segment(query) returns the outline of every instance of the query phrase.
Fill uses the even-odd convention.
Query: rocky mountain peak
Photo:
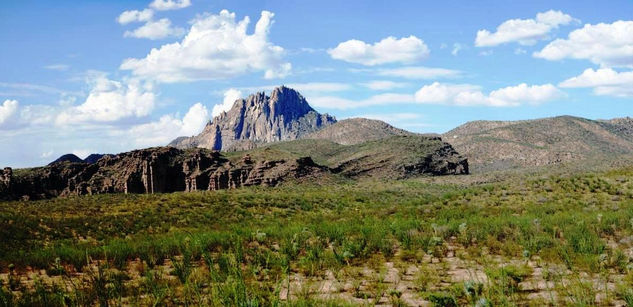
[[[336,122],[335,118],[327,114],[321,114],[314,110],[300,93],[288,87],[281,86],[274,89],[269,96],[262,92],[251,94],[247,98],[236,100],[230,111],[224,112],[210,121],[199,135],[191,137],[179,137],[168,145],[183,149],[195,147],[226,151],[242,150],[251,149],[265,143],[297,139],[303,136]]]

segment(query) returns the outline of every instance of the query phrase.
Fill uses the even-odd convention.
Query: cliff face
[[[327,172],[327,168],[316,165],[310,158],[254,160],[248,155],[236,160],[230,161],[218,152],[204,149],[181,150],[171,147],[161,147],[133,151],[112,156],[105,156],[95,164],[60,162],[44,167],[31,169],[25,174],[15,177],[10,168],[5,168],[0,177],[0,199],[37,199],[61,196],[112,193],[163,193],[181,191],[216,190],[255,185],[274,186],[290,178],[300,178],[310,176],[318,176]]]
[[[335,118],[327,114],[321,114],[315,111],[299,93],[292,89],[282,86],[273,90],[270,96],[266,96],[263,92],[251,95],[245,99],[238,99],[229,111],[216,116],[204,129],[199,135],[191,137],[181,137],[174,140],[168,145],[182,149],[198,147],[224,151],[246,150],[254,148],[261,144],[279,141],[294,140],[336,122]]]

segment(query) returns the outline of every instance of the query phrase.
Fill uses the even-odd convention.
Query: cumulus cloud
[[[148,21],[142,26],[132,31],[127,31],[124,33],[124,37],[145,38],[153,40],[162,39],[169,37],[181,37],[185,32],[184,28],[176,27],[172,27],[171,20],[164,18],[157,21]]]
[[[359,40],[350,40],[340,43],[338,46],[327,51],[333,59],[342,60],[348,62],[371,66],[389,63],[411,63],[422,60],[428,56],[430,52],[426,44],[420,39],[412,35],[398,39],[391,36],[373,44],[369,44]]]
[[[200,103],[195,103],[181,119],[173,115],[164,115],[157,121],[134,126],[125,133],[131,136],[137,146],[150,146],[165,145],[170,141],[180,136],[188,136],[195,135],[201,132],[209,119],[209,114],[207,108]]]
[[[59,114],[56,119],[56,123],[62,125],[89,122],[112,122],[127,118],[141,117],[149,115],[154,107],[155,95],[152,91],[152,86],[148,83],[144,83],[138,80],[129,80],[121,82],[108,79],[104,77],[100,77],[95,80],[91,81],[92,88],[87,98],[82,104],[68,108]]]
[[[412,66],[408,67],[404,67],[391,69],[382,69],[377,71],[377,75],[392,77],[397,77],[409,79],[427,79],[444,78],[448,78],[457,77],[461,75],[461,71],[441,68],[434,68],[419,66]]]
[[[250,20],[247,16],[242,21],[236,22],[236,14],[223,9],[218,15],[204,14],[192,21],[192,25],[189,31],[182,41],[152,49],[146,57],[141,59],[131,58],[124,60],[119,69],[129,70],[136,76],[152,79],[162,82],[183,82],[199,80],[209,80],[233,77],[249,72],[258,71],[264,71],[264,77],[268,79],[286,76],[290,71],[291,64],[283,60],[285,53],[284,48],[274,45],[267,40],[274,14],[267,11],[262,11],[260,19],[256,24],[254,33],[250,35],[246,33]]]
[[[189,0],[154,0],[150,5],[151,8],[162,11],[169,10],[175,10],[185,8],[191,5],[191,1]]]
[[[123,25],[134,22],[145,22],[150,21],[153,17],[153,10],[149,9],[142,10],[144,11],[133,10],[125,11],[119,15],[117,19],[118,23]]]
[[[601,23],[595,25],[587,24],[582,28],[573,31],[569,34],[567,39],[557,39],[551,42],[540,51],[533,53],[534,57],[541,58],[554,61],[568,58],[573,59],[584,59],[605,67],[633,67],[633,21],[617,21],[611,24]]]
[[[5,100],[1,106],[0,104],[0,125],[2,125],[6,122],[17,112],[19,104],[17,100]]]
[[[468,84],[444,84],[437,82],[423,87],[415,93],[415,101],[419,103],[451,105],[462,106],[483,106],[504,107],[517,106],[525,104],[537,105],[547,101],[562,97],[564,93],[554,86],[550,84],[538,85],[528,85],[524,83],[517,85],[494,90],[487,95],[482,92],[480,87]]]
[[[603,95],[619,97],[629,97],[633,96],[633,71],[621,72],[616,71],[610,68],[603,68],[595,70],[590,68],[585,70],[581,75],[567,79],[559,84],[560,87],[567,88],[593,88],[594,93],[598,95]]]
[[[213,106],[212,112],[212,116],[214,117],[219,115],[223,112],[230,110],[236,100],[240,99],[242,96],[242,92],[239,90],[231,88],[226,91],[225,90],[223,102],[221,104],[217,104]]]
[[[47,105],[26,105],[20,108],[20,113],[19,118],[20,126],[41,126],[48,125],[54,122],[56,114],[60,111],[61,108]]]
[[[480,47],[488,47],[513,42],[517,42],[522,45],[534,45],[537,41],[547,39],[551,31],[562,25],[567,25],[577,20],[560,11],[549,10],[549,11],[537,14],[535,19],[511,19],[506,21],[499,25],[494,33],[487,30],[479,30],[476,35],[475,46]]]

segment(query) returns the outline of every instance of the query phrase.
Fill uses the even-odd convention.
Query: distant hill
[[[569,116],[560,116],[551,118],[517,121],[475,121],[464,124],[442,135],[443,139],[452,144],[458,152],[467,157],[471,166],[475,169],[484,170],[491,170],[542,166],[568,162],[577,163],[588,159],[597,160],[604,160],[616,158],[620,155],[633,154],[633,120],[629,118],[606,120],[592,120]]]
[[[319,139],[328,140],[343,145],[352,145],[362,143],[368,141],[372,141],[392,136],[415,135],[413,133],[400,129],[394,127],[382,121],[362,118],[352,118],[339,121],[322,129],[311,133],[302,138],[307,139]]]
[[[293,89],[282,86],[274,89],[269,96],[262,92],[251,95],[244,99],[237,99],[231,109],[213,118],[199,135],[191,137],[179,137],[168,144],[171,146],[182,149],[199,147],[213,150],[230,151],[251,149],[260,145],[272,142],[291,140],[297,139],[336,122],[335,118],[327,114],[320,114],[311,107],[303,96]]]
[[[77,156],[73,154],[65,154],[60,157],[47,165],[50,165],[61,162],[78,163],[83,163],[94,164],[100,159],[105,156],[112,156],[108,154],[91,154],[87,157],[84,159],[82,159]]]
[[[48,164],[51,165],[57,163],[63,162],[78,163],[84,162],[82,159],[77,156],[73,154],[65,154]]]
[[[96,154],[91,154],[83,160],[85,162],[91,164],[95,163],[100,159],[105,156],[110,156],[112,155]]]

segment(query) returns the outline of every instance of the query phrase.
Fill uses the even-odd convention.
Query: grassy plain
[[[251,187],[225,191],[144,195],[111,194],[22,202],[0,202],[0,306],[49,306],[116,305],[157,306],[162,305],[223,306],[422,305],[455,306],[573,305],[578,306],[633,304],[633,168],[620,168],[609,171],[566,175],[510,175],[492,183],[469,176],[392,180],[339,181],[327,184],[287,184],[274,188]]]

